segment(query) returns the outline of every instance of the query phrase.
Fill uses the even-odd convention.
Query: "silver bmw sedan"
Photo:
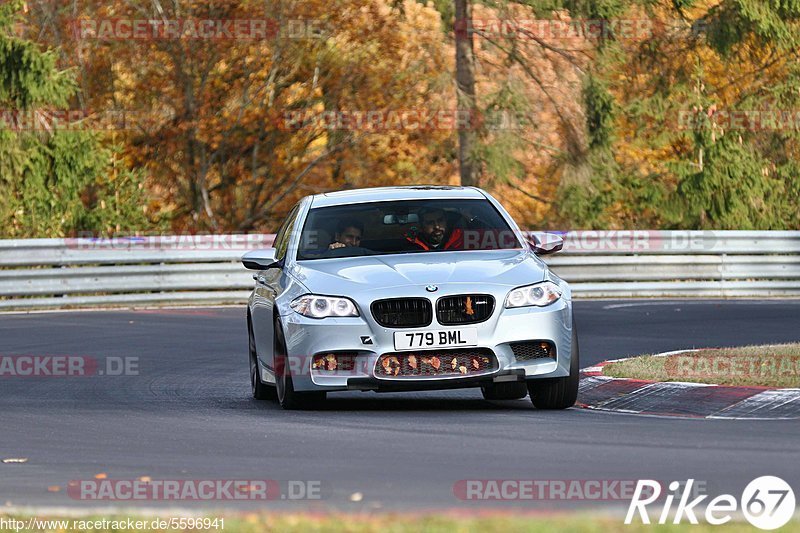
[[[276,236],[273,248],[248,252],[242,259],[244,266],[255,271],[256,285],[248,301],[247,319],[252,390],[255,399],[276,399],[285,409],[310,409],[323,403],[329,391],[411,391],[479,387],[487,400],[519,400],[529,394],[535,408],[563,410],[576,402],[579,374],[578,346],[569,285],[551,272],[538,256],[560,250],[563,241],[557,235],[537,233],[526,238],[504,208],[484,190],[469,187],[415,186],[352,190],[304,197],[291,211]]]

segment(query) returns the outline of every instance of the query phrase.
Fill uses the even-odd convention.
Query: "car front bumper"
[[[489,320],[469,327],[476,327],[478,331],[477,348],[491,349],[497,359],[497,368],[478,375],[456,376],[380,376],[374,371],[380,356],[387,353],[395,353],[394,332],[406,330],[380,327],[369,317],[311,319],[295,313],[281,317],[285,333],[287,354],[295,391],[338,391],[353,390],[398,391],[430,390],[473,387],[499,382],[561,377],[568,377],[572,352],[572,315],[571,302],[563,298],[553,304],[543,308],[531,307],[512,309],[498,309]],[[556,359],[517,360],[509,344],[524,341],[546,341],[555,346]],[[355,367],[351,370],[330,372],[312,369],[315,355],[327,353],[357,353]],[[427,329],[446,330],[459,328],[438,325],[435,320]],[[414,351],[413,353],[437,355],[445,350]]]

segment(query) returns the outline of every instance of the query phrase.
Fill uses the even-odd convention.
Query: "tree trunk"
[[[477,133],[475,129],[477,122],[477,108],[475,96],[475,61],[472,28],[472,17],[471,0],[455,0],[455,37],[456,59],[457,104],[459,117],[468,116],[470,120],[465,124],[462,120],[458,129],[459,143],[459,163],[461,186],[478,186],[480,177],[480,162],[475,160],[475,151],[477,143]]]

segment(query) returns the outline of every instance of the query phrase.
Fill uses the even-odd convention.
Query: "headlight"
[[[508,294],[505,304],[505,308],[514,308],[532,306],[543,307],[549,305],[558,300],[561,296],[561,292],[558,286],[554,282],[546,281],[537,284],[515,288]]]
[[[290,305],[293,310],[305,316],[312,318],[341,317],[355,317],[360,315],[354,302],[348,298],[323,296],[317,295],[304,295],[294,300]]]

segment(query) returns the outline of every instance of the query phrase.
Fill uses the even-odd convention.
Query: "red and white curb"
[[[583,408],[624,413],[679,417],[713,419],[780,420],[800,419],[800,389],[732,386],[682,382],[658,382],[605,376],[603,368],[609,364],[630,358],[605,361],[582,370],[579,388],[578,404]],[[697,350],[681,350],[656,354],[656,356],[666,356],[692,352]]]

